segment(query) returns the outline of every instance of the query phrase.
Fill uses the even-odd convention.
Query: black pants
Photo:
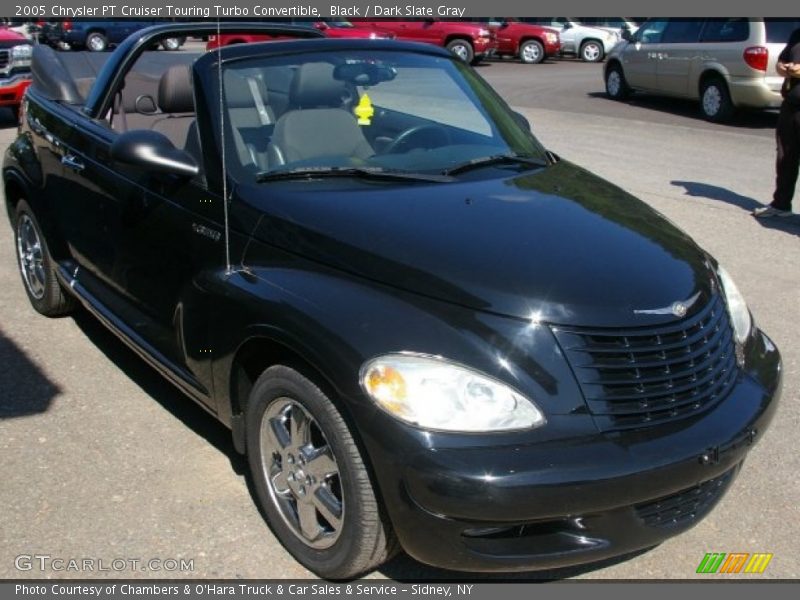
[[[790,210],[800,167],[800,106],[784,102],[781,107],[776,133],[777,147],[776,174],[776,186],[771,206],[777,209]]]

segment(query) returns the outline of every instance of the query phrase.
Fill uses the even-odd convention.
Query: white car
[[[561,46],[561,53],[575,55],[587,62],[600,62],[622,38],[620,34],[604,29],[584,26],[577,19],[564,17],[526,17],[519,20],[526,22],[530,22],[558,29]]]
[[[622,37],[624,30],[632,34],[638,30],[639,26],[634,20],[624,17],[594,17],[590,18],[580,17],[577,20],[584,26],[607,30],[613,33],[617,33]]]

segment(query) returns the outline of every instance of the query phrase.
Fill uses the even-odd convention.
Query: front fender
[[[549,328],[535,323],[488,314],[402,291],[312,263],[301,258],[271,250],[270,264],[248,266],[220,279],[213,322],[214,387],[220,418],[230,423],[232,411],[231,374],[237,351],[248,340],[260,337],[279,343],[301,358],[318,372],[356,420],[370,419],[375,407],[361,391],[358,376],[364,361],[386,353],[407,351],[440,356],[471,367],[508,384],[539,403],[549,414],[568,415],[585,410],[583,399]]]

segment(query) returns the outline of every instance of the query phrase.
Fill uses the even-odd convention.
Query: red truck
[[[16,119],[25,92],[31,81],[30,67],[32,52],[32,46],[29,40],[22,35],[4,27],[0,27],[0,107],[10,107]]]
[[[322,32],[327,38],[372,39],[394,39],[394,34],[388,30],[377,27],[356,27],[350,21],[343,19],[321,20],[312,22],[304,21],[293,22],[293,24],[311,25]],[[231,44],[269,41],[281,39],[281,36],[271,36],[260,34],[228,33],[221,35],[219,39],[214,35],[209,36],[206,50],[216,49],[220,46],[226,46]]]
[[[393,32],[398,40],[406,41],[430,43],[446,48],[465,62],[474,64],[494,54],[497,49],[497,41],[495,32],[486,24],[459,20],[443,20],[430,18],[425,20],[363,19],[353,19],[352,23],[358,27],[378,27]]]
[[[517,57],[525,64],[537,64],[549,57],[559,55],[561,47],[558,31],[556,29],[523,22],[513,18],[489,18],[489,27],[495,33],[497,40],[496,55]]]

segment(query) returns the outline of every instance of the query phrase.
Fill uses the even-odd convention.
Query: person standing
[[[777,148],[776,171],[776,184],[773,200],[768,206],[759,207],[751,213],[757,218],[784,217],[792,215],[792,203],[800,165],[800,27],[792,33],[787,45],[778,57],[777,73],[785,78],[782,93],[784,99],[780,111],[776,132]]]

